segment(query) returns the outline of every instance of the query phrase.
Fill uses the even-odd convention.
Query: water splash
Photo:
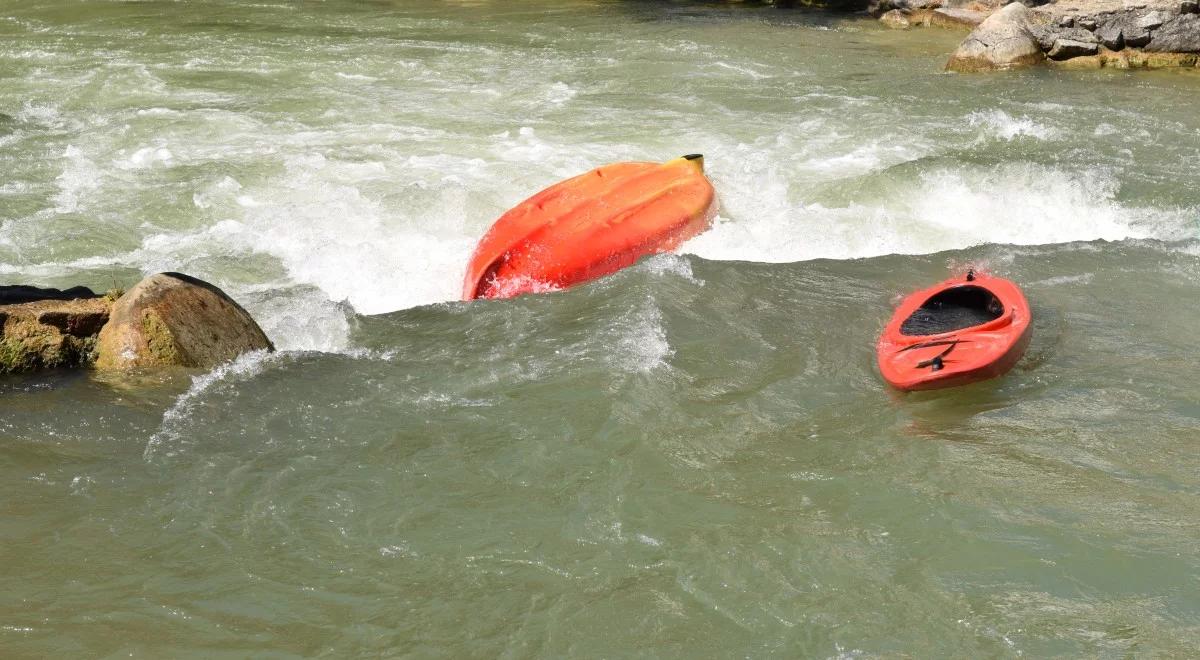
[[[143,452],[144,460],[149,461],[160,455],[169,458],[176,456],[179,442],[184,442],[185,425],[193,410],[195,402],[205,393],[219,384],[231,382],[243,382],[260,374],[271,361],[278,360],[281,354],[262,351],[253,351],[242,355],[232,361],[220,365],[208,373],[194,377],[188,390],[177,398],[174,404],[164,412],[160,429],[152,435]]]

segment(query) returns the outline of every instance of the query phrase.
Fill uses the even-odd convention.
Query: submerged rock
[[[80,288],[90,296],[75,299],[43,298],[34,301],[0,305],[0,373],[26,372],[39,369],[86,366],[94,361],[97,336],[101,328],[108,319],[113,302],[112,298],[95,296],[91,291]],[[20,299],[15,290],[22,289],[25,295],[31,290],[60,292],[54,290],[37,290],[32,287],[1,287],[0,300]]]
[[[1006,69],[1035,64],[1044,59],[1043,50],[1030,28],[1033,18],[1030,10],[1022,4],[1014,2],[991,15],[972,31],[952,56],[946,66],[948,70],[966,72]]]
[[[217,287],[192,277],[176,273],[160,273],[146,278],[117,300],[112,309],[111,319],[99,333],[96,366],[102,369],[123,369],[143,367],[172,366],[208,368],[233,359],[243,353],[255,350],[274,350],[272,343],[246,311]]]

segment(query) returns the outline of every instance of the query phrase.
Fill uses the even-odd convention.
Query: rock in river
[[[124,369],[142,367],[173,366],[208,368],[254,350],[273,350],[273,346],[261,329],[245,310],[218,288],[195,278],[177,273],[160,273],[146,278],[117,300],[113,307],[110,321],[99,334],[96,367],[104,369]]]
[[[1030,30],[1031,12],[1024,5],[1014,2],[993,14],[973,30],[958,48],[947,64],[947,69],[961,72],[980,71],[1011,68],[1036,64],[1045,58],[1037,38]]]
[[[39,369],[83,366],[93,362],[97,333],[109,317],[112,299],[107,297],[99,297],[83,287],[61,291],[20,286],[0,287],[0,373],[25,372]]]

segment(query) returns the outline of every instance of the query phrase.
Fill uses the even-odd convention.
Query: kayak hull
[[[709,228],[718,208],[714,189],[703,173],[702,158],[689,156],[662,163],[636,162],[610,164],[561,182],[539,192],[501,216],[480,241],[468,265],[463,288],[463,299],[506,298],[527,293],[556,290],[606,275],[631,265],[645,255],[674,250],[684,241]]]
[[[877,346],[877,359],[881,375],[890,386],[903,391],[930,390],[964,385],[997,377],[1009,371],[1023,356],[1032,335],[1032,314],[1028,303],[1018,286],[1005,279],[971,272],[968,276],[950,279],[905,298],[882,333]]]

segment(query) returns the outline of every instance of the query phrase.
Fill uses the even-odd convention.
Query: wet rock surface
[[[106,369],[173,366],[209,368],[252,350],[273,350],[272,344],[249,314],[216,286],[180,273],[163,273],[146,278],[127,293],[113,291],[101,296],[83,286],[62,290],[20,285],[0,286],[0,374],[32,371],[41,369],[95,366]]]
[[[231,360],[244,353],[256,350],[274,350],[272,344],[258,325],[244,309],[217,287],[192,277],[177,273],[160,273],[146,278],[117,300],[113,307],[110,320],[99,333],[96,366],[102,369],[124,369],[171,366],[206,368]]]
[[[30,302],[0,305],[0,374],[31,371],[41,369],[87,366],[94,361],[97,336],[101,328],[108,319],[113,302],[110,298],[89,297],[74,299],[42,299]],[[18,299],[14,296],[6,299]]]

